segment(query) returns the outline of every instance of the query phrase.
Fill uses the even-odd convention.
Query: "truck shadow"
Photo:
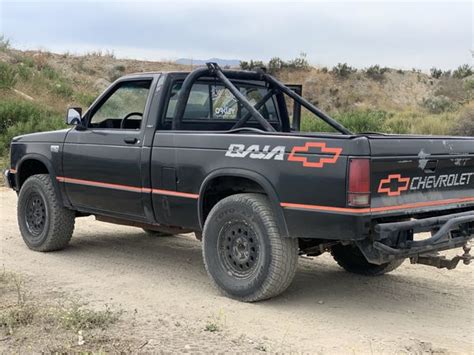
[[[371,311],[373,316],[387,311],[413,315],[415,308],[419,318],[430,313],[433,307],[437,308],[436,312],[444,312],[452,318],[454,307],[459,311],[470,309],[468,305],[457,305],[456,299],[472,291],[472,289],[464,288],[455,279],[469,274],[448,274],[448,272],[419,266],[412,266],[407,262],[391,274],[373,278],[354,275],[343,271],[328,254],[310,260],[301,259],[294,281],[287,291],[280,296],[270,300],[251,305],[267,308],[274,308],[290,310],[303,308],[310,312],[316,312],[323,307],[337,313],[349,308],[359,311]],[[239,304],[220,295],[208,279],[202,260],[200,242],[190,236],[158,237],[151,237],[142,232],[131,230],[123,233],[102,233],[91,236],[83,232],[74,237],[69,248],[55,256],[83,263],[102,260],[101,267],[107,268],[108,264],[123,267],[128,276],[133,275],[143,278],[152,278],[159,272],[162,277],[162,283],[172,279],[174,283],[184,282],[180,287],[189,287],[189,292],[194,292],[199,289],[203,296],[216,297],[224,303]],[[440,304],[446,305],[445,310],[439,308]]]

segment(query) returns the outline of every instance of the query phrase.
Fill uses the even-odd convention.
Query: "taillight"
[[[348,187],[348,197],[347,202],[349,206],[358,207],[366,207],[370,206],[370,159],[358,159],[354,158],[349,160]]]

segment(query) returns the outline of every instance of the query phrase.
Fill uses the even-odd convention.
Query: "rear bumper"
[[[414,257],[424,254],[461,247],[474,237],[474,211],[464,212],[444,215],[440,216],[399,222],[381,223],[376,225],[374,229],[376,235],[371,242],[367,240],[359,243],[358,244],[368,261],[378,264],[401,258]],[[432,236],[422,240],[413,240],[413,233],[431,232]]]
[[[8,188],[15,189],[15,173],[14,173],[10,170],[8,169],[3,172],[3,176],[5,184]]]

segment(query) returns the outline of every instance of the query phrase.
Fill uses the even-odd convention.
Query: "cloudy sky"
[[[435,66],[447,69],[466,63],[472,63],[473,35],[473,7],[471,2],[438,1],[406,2],[352,2],[238,1],[169,1],[73,1],[18,1],[0,0],[0,31],[18,48],[45,49],[58,52],[80,53],[93,50],[111,50],[116,56],[151,60],[184,58],[206,59],[212,57],[231,59],[256,59],[267,60],[274,56],[289,59],[305,52],[309,61],[317,65],[333,65],[339,62],[345,62],[360,67],[376,64],[405,68],[415,67],[425,69]]]

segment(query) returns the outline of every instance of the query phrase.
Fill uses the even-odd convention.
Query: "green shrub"
[[[55,80],[59,79],[59,75],[55,69],[48,65],[46,65],[41,69],[41,73],[48,79],[51,80]]]
[[[4,35],[0,35],[0,51],[5,51],[9,49],[10,47],[10,40],[5,37]]]
[[[85,107],[89,107],[91,105],[98,95],[99,94],[93,94],[81,92],[77,92],[74,94],[74,98],[81,106]]]
[[[461,79],[465,78],[474,74],[472,66],[468,65],[469,64],[466,64],[459,66],[452,74],[454,78]]]
[[[380,81],[381,80],[384,78],[384,74],[389,70],[387,67],[381,67],[378,65],[374,65],[365,69],[365,72],[366,76],[374,80]]]
[[[439,114],[428,114],[418,111],[388,112],[380,110],[357,110],[333,115],[334,118],[354,133],[371,132],[379,132],[397,134],[418,134],[441,135],[451,134],[456,121],[457,113],[447,112]],[[307,111],[302,113],[302,119],[301,130],[313,132],[336,132],[333,128]],[[472,127],[474,120],[474,109],[469,114],[465,113],[466,117],[463,122],[461,131],[465,132],[469,132],[466,127]],[[455,133],[467,135],[467,133]]]
[[[350,74],[358,72],[357,71],[357,69],[350,66],[346,63],[338,63],[337,65],[332,68],[331,73],[335,75],[336,77],[341,78],[345,78],[349,77]]]
[[[260,68],[265,67],[265,65],[262,61],[258,61],[250,60],[249,62],[245,61],[241,61],[240,64],[240,68],[243,70],[252,70]]]
[[[437,114],[448,111],[453,111],[456,107],[455,103],[453,103],[451,99],[445,96],[433,96],[435,97],[431,97],[424,99],[423,98],[422,106],[427,109],[430,113]]]
[[[437,89],[435,93],[436,96],[443,96],[447,97],[453,101],[460,103],[464,103],[465,102],[472,98],[472,91],[466,90],[464,82],[453,77],[443,77],[440,81]]]
[[[0,62],[0,89],[8,89],[14,87],[16,83],[17,79],[17,74],[13,66],[3,62]]]
[[[464,86],[466,90],[471,91],[469,90],[474,90],[474,79],[472,79],[465,81],[465,82]]]
[[[394,112],[391,112],[390,116],[386,121],[382,130],[387,133],[416,134],[441,135],[450,134],[455,120],[456,114],[451,112],[446,112],[439,114],[429,114],[419,111],[398,111]]]
[[[443,71],[442,70],[435,67],[432,67],[430,70],[430,74],[432,78],[438,79],[443,75]]]
[[[340,113],[333,115],[333,118],[350,130],[355,133],[368,132],[379,132],[383,131],[384,123],[390,115],[388,112],[384,111],[362,110],[355,110],[357,111],[352,111]],[[334,132],[335,130],[323,121],[308,112],[303,112],[301,129],[302,131],[321,132]]]
[[[74,92],[71,86],[67,83],[63,81],[58,82],[60,83],[56,83],[51,86],[51,90],[54,94],[58,96],[66,99],[71,98]]]
[[[28,80],[33,76],[33,72],[30,67],[27,66],[22,63],[20,63],[17,67],[17,71],[18,75],[23,81],[27,81]]]
[[[59,129],[65,127],[64,120],[62,116],[42,106],[32,102],[19,100],[6,100],[0,102],[0,154],[5,153],[9,146],[11,140],[14,136],[34,132]]]
[[[474,105],[470,105],[465,108],[461,113],[456,123],[453,127],[452,133],[456,135],[467,136],[474,136]]]

